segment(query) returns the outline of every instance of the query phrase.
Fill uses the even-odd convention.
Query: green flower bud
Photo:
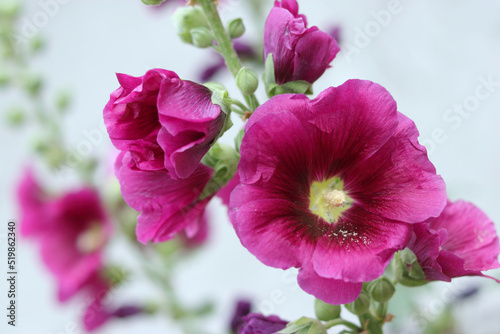
[[[239,154],[231,147],[225,144],[215,143],[203,158],[202,163],[214,169],[214,173],[200,195],[200,199],[206,198],[217,191],[228,183],[234,176],[236,172],[239,159]]]
[[[55,100],[55,104],[58,110],[58,111],[63,112],[67,110],[70,104],[71,100],[71,94],[68,92],[70,91],[62,90],[57,93]]]
[[[20,13],[21,7],[20,3],[18,1],[8,0],[7,1],[3,1],[0,5],[0,16],[5,17],[14,18]]]
[[[37,36],[32,39],[31,38],[30,45],[31,51],[36,53],[37,52],[42,50],[45,45],[45,41],[39,36]]]
[[[347,309],[352,313],[356,315],[361,315],[365,313],[369,310],[370,306],[370,300],[369,296],[365,291],[361,291],[361,293],[359,297],[353,302],[345,305],[346,309]]]
[[[142,0],[143,3],[147,5],[153,5],[153,6],[162,4],[165,0]]]
[[[174,13],[172,17],[173,23],[177,31],[177,33],[184,42],[191,44],[193,44],[193,41],[191,33],[191,29],[203,27],[209,28],[209,24],[205,15],[201,8],[197,7],[192,7],[181,7]]]
[[[42,87],[43,83],[43,80],[41,76],[36,74],[30,74],[25,77],[24,76],[23,84],[24,82],[24,87],[29,94],[32,95],[37,95],[40,91]]]
[[[241,92],[246,95],[250,95],[254,93],[257,89],[259,84],[258,76],[255,72],[243,66],[239,71],[236,77],[236,83]]]
[[[425,274],[420,266],[414,253],[407,248],[395,254],[393,261],[393,268],[395,276],[397,281],[403,285],[408,286],[420,286],[426,284],[427,282],[425,279]]]
[[[286,328],[282,329],[279,333],[288,334],[327,334],[325,326],[320,322],[318,320],[305,317],[302,317],[296,321],[288,324]]]
[[[323,302],[322,300],[316,299],[314,304],[315,312],[317,318],[322,321],[328,321],[336,319],[340,317],[341,310],[341,306],[339,305],[333,305]]]
[[[372,282],[369,287],[369,291],[371,298],[377,302],[383,303],[391,299],[395,292],[395,288],[388,278],[382,276],[378,279]]]
[[[26,120],[25,112],[22,108],[18,107],[15,107],[6,112],[8,113],[6,115],[6,120],[9,125],[15,126],[19,126],[24,124]]]
[[[232,39],[240,37],[245,33],[245,27],[241,18],[239,18],[232,20],[229,24],[227,30],[230,38]]]
[[[193,45],[194,45],[199,48],[204,48],[211,47],[213,44],[213,38],[214,38],[212,33],[209,28],[203,27],[198,27],[190,30],[191,37]]]
[[[0,87],[7,86],[11,80],[9,74],[6,69],[1,68],[0,71]]]

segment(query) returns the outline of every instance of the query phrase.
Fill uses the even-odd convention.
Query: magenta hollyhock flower
[[[271,11],[265,23],[264,32],[264,60],[268,57],[269,53],[273,55],[276,83],[280,85],[292,81],[304,80],[312,84],[322,75],[340,50],[334,38],[315,27],[307,28],[307,21],[304,15],[298,15],[298,5],[296,0],[284,0],[282,1],[275,1],[274,7]]]
[[[230,327],[231,333],[239,333],[239,329],[244,325],[243,317],[247,316],[251,311],[252,307],[251,303],[247,300],[239,300],[232,315],[230,323]]]
[[[166,169],[150,171],[136,169],[132,154],[122,152],[117,160],[115,172],[121,187],[121,191],[124,199],[130,207],[141,212],[138,218],[137,233],[138,240],[145,243],[151,240],[155,242],[161,242],[172,238],[180,231],[185,230],[189,238],[197,233],[200,226],[200,220],[207,204],[213,195],[200,200],[199,197],[213,174],[213,170],[200,163],[188,179],[173,179]]]
[[[285,321],[276,316],[272,315],[266,317],[261,314],[257,313],[250,313],[242,318],[243,323],[239,329],[238,334],[272,334],[277,332],[285,328],[288,322]]]
[[[195,171],[202,158],[209,149],[212,143],[224,126],[226,115],[218,105],[213,104],[211,100],[212,92],[206,87],[190,81],[182,80],[173,72],[161,69],[154,69],[149,71],[143,77],[134,77],[123,74],[116,74],[121,87],[112,93],[110,99],[104,110],[104,121],[112,143],[121,151],[130,152],[137,169],[144,170],[160,170],[164,168],[168,170],[173,178],[187,178]]]
[[[500,252],[500,246],[493,222],[479,208],[468,202],[462,201],[449,202],[439,217],[414,225],[412,238],[408,246],[415,254],[425,274],[427,280],[434,280],[451,281],[451,278],[463,276],[485,276],[480,271],[499,268],[498,256]]]
[[[240,179],[238,173],[236,173],[234,177],[223,187],[216,193],[217,197],[221,198],[223,204],[229,207],[230,200],[230,196],[235,187],[240,183]]]
[[[186,248],[196,248],[206,243],[209,236],[209,232],[210,230],[208,222],[209,220],[209,215],[206,209],[204,212],[194,219],[194,223],[191,224],[190,227],[180,233],[181,240]],[[193,228],[193,231],[189,230]]]
[[[18,189],[18,195],[21,211],[21,232],[23,236],[33,237],[40,243],[43,262],[56,278],[59,286],[58,296],[59,300],[64,301],[71,297],[86,286],[102,267],[102,251],[111,233],[111,225],[107,219],[98,194],[95,189],[85,188],[67,193],[60,197],[52,198],[42,190],[36,181],[31,171],[27,171]]]
[[[350,80],[340,86],[327,89],[312,101],[304,95],[285,94],[276,96],[258,108],[249,120],[240,150],[241,156],[238,172],[241,182],[232,192],[230,202],[230,218],[243,245],[266,265],[284,269],[292,267],[300,268],[298,282],[305,291],[330,304],[343,304],[351,302],[359,295],[363,283],[380,277],[395,252],[405,248],[411,236],[411,224],[439,215],[446,203],[445,184],[427,157],[426,149],[417,142],[418,132],[413,122],[397,111],[396,103],[384,88],[372,82],[359,80]]]

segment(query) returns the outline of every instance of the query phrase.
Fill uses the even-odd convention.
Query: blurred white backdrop
[[[434,164],[447,183],[450,199],[467,199],[484,210],[494,222],[500,222],[499,188],[500,184],[500,30],[500,0],[468,1],[464,0],[420,1],[393,1],[329,0],[299,0],[300,12],[307,15],[309,23],[326,29],[335,24],[342,26],[342,49],[332,66],[314,86],[315,93],[351,78],[369,79],[386,87],[398,103],[398,109],[415,121]],[[138,76],[155,67],[173,70],[183,78],[196,80],[198,71],[210,59],[211,52],[182,44],[175,34],[170,17],[172,10],[153,11],[138,0],[67,0],[61,1],[56,13],[38,30],[48,41],[47,48],[33,65],[48,78],[49,91],[63,86],[70,88],[76,97],[65,126],[71,148],[86,138],[84,133],[101,127],[103,109],[111,92],[118,87],[114,72],[121,72]],[[219,301],[215,319],[207,323],[208,332],[221,333],[225,330],[235,299],[240,296],[252,297],[258,310],[292,320],[304,315],[313,316],[313,298],[297,288],[293,274],[266,267],[241,246],[220,202],[211,203],[213,233],[205,250],[183,265],[182,273],[175,283],[184,299],[191,302],[206,298]],[[41,263],[35,247],[27,240],[19,244],[19,315],[17,328],[8,327],[2,314],[1,333],[45,334],[78,333],[81,301],[75,300],[63,305],[56,302],[54,282]],[[15,131],[2,124],[0,134],[3,162],[1,182],[0,217],[2,222],[18,217],[14,188],[24,165],[31,163],[27,148],[33,140],[33,129]],[[464,333],[500,333],[497,311],[500,307],[500,286],[486,280],[461,278],[463,284],[484,284],[486,288],[458,310]],[[140,330],[172,334],[182,333],[175,325],[158,317],[138,317],[131,320],[111,322],[98,333],[135,333]],[[222,13],[225,20],[243,16],[249,30],[243,40],[257,40],[260,29],[240,6],[244,0],[231,0]],[[121,288],[116,300],[132,301],[156,293],[138,278]],[[439,314],[439,307],[433,307],[445,284],[432,284],[420,294],[422,308],[429,310],[429,318]],[[107,256],[112,260],[134,263],[123,243],[117,242]],[[35,14],[46,9],[41,4],[55,1],[27,1],[23,19],[32,21]],[[103,138],[93,147],[104,160],[110,156],[111,143],[103,133]],[[219,77],[234,95],[237,93],[228,74]],[[73,181],[58,179],[60,186],[66,187]],[[6,292],[6,282],[2,280],[0,294]],[[413,333],[406,326],[400,333]],[[268,0],[266,14],[274,1]],[[403,296],[398,308],[405,308]],[[493,276],[500,277],[500,271],[492,271]]]

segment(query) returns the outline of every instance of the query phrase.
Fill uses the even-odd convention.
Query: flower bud
[[[420,265],[419,264],[415,255],[410,249],[407,248],[395,254],[393,261],[393,267],[396,278],[397,281],[403,285],[408,286],[420,286],[426,284],[425,275]]]
[[[25,77],[23,81],[24,87],[29,94],[35,96],[33,95],[37,95],[42,87],[43,83],[43,80],[41,76],[34,74],[30,74]]]
[[[241,18],[239,18],[232,20],[229,24],[227,29],[230,38],[233,39],[240,37],[245,33],[245,27]]]
[[[258,76],[255,72],[243,66],[239,71],[236,77],[236,83],[241,92],[246,95],[250,95],[254,93],[257,89],[259,84]]]
[[[208,22],[206,17],[204,13],[201,8],[197,7],[179,7],[173,15],[172,19],[174,25],[177,30],[177,33],[184,42],[191,44],[193,44],[193,38],[192,40],[191,30],[195,28],[201,28],[199,27],[209,28]]]
[[[372,282],[369,287],[369,292],[372,299],[376,301],[382,303],[386,302],[391,299],[395,292],[395,288],[388,278],[382,276],[378,279]]]
[[[194,45],[199,48],[205,48],[209,47],[213,45],[213,35],[211,31],[207,28],[205,27],[198,27],[190,30],[191,37],[193,45]]]
[[[8,17],[12,18],[16,17],[19,13],[21,9],[20,3],[18,1],[6,0],[8,1],[3,1],[0,5],[0,16],[4,17]]]
[[[142,0],[143,3],[147,5],[153,5],[153,6],[162,4],[162,3],[166,1],[164,0]]]
[[[14,107],[8,111],[6,115],[7,120],[6,118],[8,124],[14,126],[19,126],[24,124],[26,119],[25,115],[25,111],[22,108],[18,107]]]
[[[287,334],[303,334],[301,333],[308,334],[327,334],[325,326],[320,322],[318,320],[305,317],[302,317],[296,321],[288,324],[285,328],[278,332],[280,333]]]
[[[239,154],[231,147],[225,144],[215,143],[203,158],[201,163],[213,168],[214,171],[212,177],[203,190],[200,199],[205,198],[216,192],[230,181],[234,176],[236,172],[239,159]]]
[[[322,321],[328,321],[336,319],[340,317],[341,310],[341,306],[339,305],[333,305],[326,303],[319,299],[316,299],[314,304],[315,312],[317,318]]]
[[[365,291],[362,291],[358,298],[353,302],[349,304],[346,304],[345,307],[352,313],[356,315],[361,315],[365,313],[369,310],[370,306],[370,299],[368,295]]]

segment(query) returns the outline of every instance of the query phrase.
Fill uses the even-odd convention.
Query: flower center
[[[85,254],[89,254],[94,252],[101,248],[105,244],[106,240],[105,234],[103,233],[102,224],[97,222],[93,224],[87,229],[78,235],[76,243],[77,249],[81,252]]]
[[[313,182],[310,189],[310,204],[309,208],[311,212],[322,218],[329,223],[336,223],[344,211],[348,210],[354,201],[347,193],[344,189],[344,182],[338,177],[334,177],[320,182],[316,181]]]

